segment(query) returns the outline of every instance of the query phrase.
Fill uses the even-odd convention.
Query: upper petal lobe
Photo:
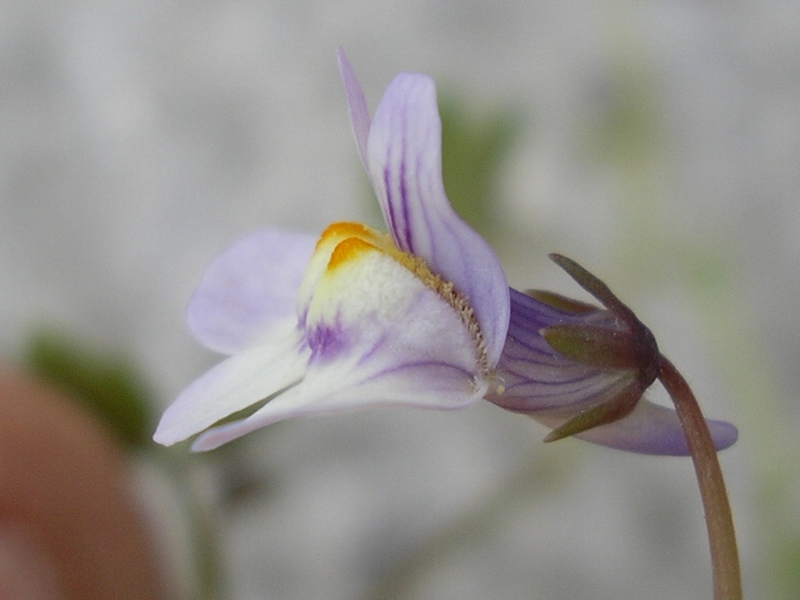
[[[270,229],[253,234],[240,240],[212,261],[206,270],[187,308],[187,318],[190,329],[197,339],[212,350],[228,354],[256,345],[274,334],[275,327],[287,319],[296,318],[297,295],[317,239],[310,235]]]
[[[404,73],[393,79],[377,110],[370,129],[367,151],[367,165],[384,217],[397,246],[404,251],[422,258],[436,274],[455,285],[456,290],[467,298],[482,329],[490,362],[496,363],[501,354],[509,318],[509,292],[503,268],[497,256],[483,238],[460,218],[451,207],[444,188],[441,166],[441,126],[433,81],[425,75]]]

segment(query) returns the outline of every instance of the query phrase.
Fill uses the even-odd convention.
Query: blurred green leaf
[[[601,100],[597,102],[598,113],[593,121],[593,130],[590,135],[589,146],[597,156],[606,161],[635,170],[642,168],[643,163],[652,160],[659,150],[662,139],[662,115],[657,96],[657,86],[651,75],[634,66],[616,68],[604,83],[598,95]]]
[[[771,567],[774,573],[773,584],[776,594],[775,598],[797,598],[800,591],[800,549],[800,537],[795,531],[786,533],[775,545],[774,559],[776,563]],[[777,540],[772,539],[773,543]]]
[[[443,93],[439,102],[442,121],[442,164],[445,187],[451,203],[460,216],[479,232],[488,236],[496,222],[496,203],[503,162],[516,141],[520,132],[521,116],[518,111],[496,108],[489,112],[478,114],[469,114],[460,98],[453,94]]]
[[[136,447],[149,446],[153,422],[150,408],[148,387],[134,367],[124,358],[103,352],[73,337],[48,329],[43,329],[31,336],[26,347],[24,358],[30,371],[62,390],[99,417],[125,444]]]

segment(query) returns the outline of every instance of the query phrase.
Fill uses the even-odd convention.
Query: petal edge
[[[278,342],[251,348],[228,358],[211,369],[185,389],[163,414],[153,438],[159,444],[172,445],[200,432],[232,414],[245,409],[301,380],[311,351],[299,349],[299,335],[293,327]]]
[[[359,154],[363,164],[367,169],[367,144],[371,122],[371,118],[364,94],[354,70],[350,64],[343,49],[338,48],[337,55],[340,73],[343,82],[351,120],[352,127]]]
[[[686,456],[690,455],[684,432],[675,410],[655,404],[645,399],[641,399],[634,410],[627,416],[611,424],[603,425],[576,435],[577,438],[597,444],[630,452],[653,455]],[[726,422],[706,419],[716,448],[720,451],[732,446],[739,437],[736,427]],[[537,414],[530,416],[549,427],[557,426],[564,419]]]

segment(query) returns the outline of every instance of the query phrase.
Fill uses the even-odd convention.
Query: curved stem
[[[709,430],[696,399],[688,384],[671,362],[662,355],[660,359],[660,368],[658,377],[673,401],[685,433],[697,476],[706,519],[712,562],[715,600],[742,600],[741,578],[737,546],[731,511],[721,469]]]

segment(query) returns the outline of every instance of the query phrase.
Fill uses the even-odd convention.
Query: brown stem
[[[721,469],[709,430],[696,399],[688,384],[671,362],[662,355],[660,359],[659,379],[674,402],[692,457],[700,489],[707,525],[712,563],[715,600],[742,600],[741,578],[737,547],[731,511]]]

